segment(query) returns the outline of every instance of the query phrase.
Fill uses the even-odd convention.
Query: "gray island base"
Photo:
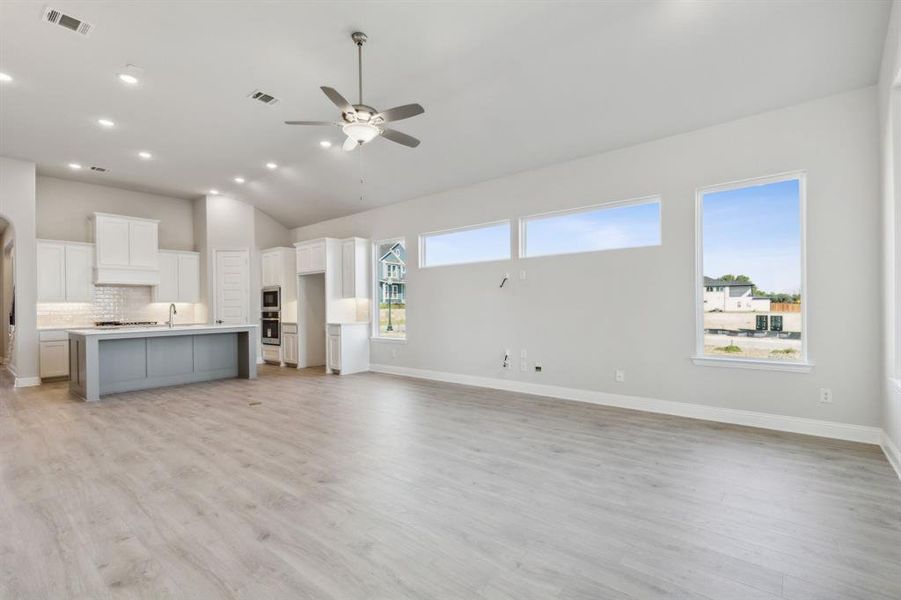
[[[95,401],[108,394],[229,378],[256,379],[256,325],[196,325],[192,326],[73,330],[69,331],[70,361],[70,391],[88,401]]]

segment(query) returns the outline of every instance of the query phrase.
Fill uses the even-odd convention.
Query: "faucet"
[[[174,303],[171,303],[169,309],[169,318],[167,323],[169,328],[172,328],[174,323],[173,322],[174,317],[177,313],[176,307]]]

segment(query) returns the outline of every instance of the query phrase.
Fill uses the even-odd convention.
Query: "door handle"
[[[223,324],[224,321],[220,319],[217,319],[216,322],[216,324]]]

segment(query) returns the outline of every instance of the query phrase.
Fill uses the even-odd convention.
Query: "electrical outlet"
[[[520,273],[520,277],[519,275],[520,280],[526,280],[526,272],[525,270],[521,270]]]
[[[396,358],[397,356],[397,350],[396,348],[392,348],[391,353],[392,358]]]
[[[527,352],[524,348],[520,353],[520,358],[524,359],[527,358]]]
[[[625,378],[625,371],[621,369],[616,369],[615,372],[615,381],[618,382],[624,382]]]
[[[537,372],[542,372],[542,366],[540,363],[536,363],[534,367],[534,371]]]
[[[819,401],[822,403],[833,403],[833,397],[831,388],[820,388],[820,397]]]
[[[522,372],[526,372],[527,370],[527,361],[523,359],[523,360],[520,361],[520,369]]]

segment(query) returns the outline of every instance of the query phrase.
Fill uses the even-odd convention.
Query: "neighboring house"
[[[390,299],[392,304],[405,304],[405,296],[406,256],[405,249],[402,243],[398,242],[393,245],[380,257],[378,262],[379,268],[379,304],[387,304]]]
[[[727,281],[711,278],[704,276],[704,312],[716,311],[729,312],[768,312],[770,308],[770,298],[754,297],[752,292],[754,287],[753,282],[745,282]]]

